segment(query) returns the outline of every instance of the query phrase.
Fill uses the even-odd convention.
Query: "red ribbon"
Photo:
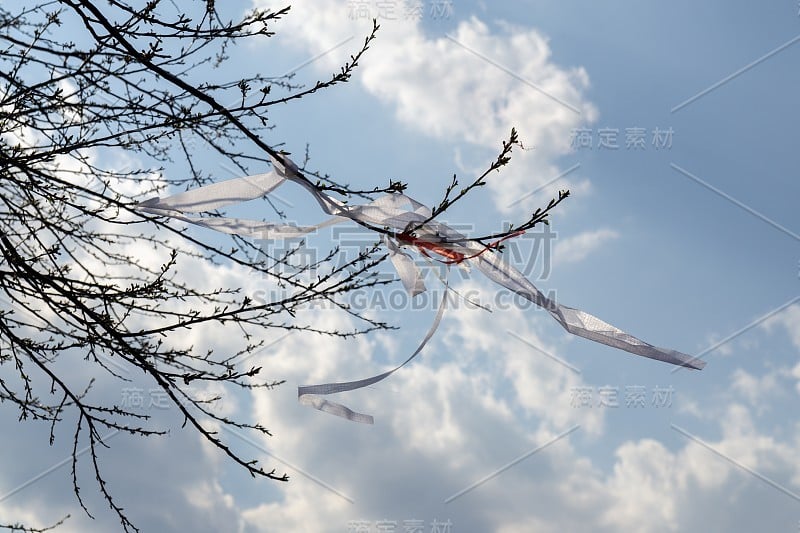
[[[499,244],[508,239],[522,235],[526,232],[521,230],[503,237],[485,246],[483,250],[471,255],[467,255],[448,248],[440,244],[415,237],[411,234],[407,233],[400,233],[396,235],[399,242],[417,247],[422,254],[428,257],[432,257],[425,250],[429,250],[449,259],[441,262],[445,264],[458,264],[466,260],[477,257],[489,250],[497,248]]]

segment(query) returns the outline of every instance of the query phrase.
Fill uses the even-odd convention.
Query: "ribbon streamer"
[[[407,364],[418,355],[437,330],[445,310],[449,291],[445,290],[437,314],[429,330],[415,351],[401,364],[391,370],[369,378],[348,382],[339,382],[308,386],[298,386],[298,398],[301,403],[332,414],[358,422],[373,424],[374,420],[372,416],[355,412],[345,406],[320,398],[319,396],[355,390],[374,384],[386,378]]]
[[[703,369],[705,361],[674,350],[656,347],[629,334],[584,311],[559,304],[543,294],[518,270],[505,262],[495,251],[499,243],[520,233],[513,234],[488,245],[478,243],[443,223],[430,219],[431,209],[403,194],[386,194],[367,204],[348,205],[320,191],[300,173],[295,164],[284,156],[284,161],[272,158],[273,170],[268,173],[228,180],[197,188],[164,198],[152,198],[137,205],[141,211],[173,218],[225,233],[271,239],[302,236],[324,227],[349,220],[392,230],[393,235],[381,235],[392,263],[407,292],[413,297],[426,290],[421,272],[404,247],[414,248],[428,259],[433,254],[443,257],[439,261],[448,265],[473,265],[492,281],[543,308],[569,333],[638,355],[693,369]],[[308,191],[331,218],[313,226],[300,226],[224,217],[195,217],[184,214],[207,211],[263,197],[288,180],[298,184]],[[446,289],[436,316],[428,332],[411,356],[392,370],[361,380],[298,387],[298,398],[301,403],[352,421],[373,424],[373,416],[356,412],[342,405],[328,401],[320,396],[364,388],[385,379],[415,358],[434,334],[441,321],[450,289],[445,280],[441,280]]]

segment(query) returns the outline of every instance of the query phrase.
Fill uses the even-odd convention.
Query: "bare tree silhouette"
[[[259,75],[226,78],[223,68],[230,47],[250,39],[269,37],[289,8],[273,12],[256,10],[235,21],[225,21],[213,0],[197,0],[182,14],[169,1],[151,0],[138,7],[126,0],[44,0],[0,7],[0,250],[0,403],[15,405],[21,418],[49,423],[51,445],[59,423],[74,424],[72,468],[73,489],[85,512],[76,473],[79,446],[86,445],[99,490],[126,530],[137,530],[102,477],[97,451],[107,430],[148,437],[166,432],[148,423],[148,415],[121,405],[98,404],[89,397],[92,381],[79,383],[64,376],[56,363],[67,354],[80,354],[85,377],[101,373],[126,381],[119,368],[137,369],[165,394],[190,427],[252,475],[287,481],[287,474],[265,469],[234,451],[213,428],[217,424],[270,435],[260,423],[228,418],[215,412],[212,399],[196,394],[196,383],[214,383],[235,388],[271,388],[282,381],[260,378],[261,367],[238,368],[235,358],[261,348],[256,334],[265,328],[309,331],[347,337],[391,326],[350,310],[342,301],[343,294],[385,283],[373,270],[385,257],[376,244],[341,265],[330,261],[337,249],[309,265],[284,269],[291,250],[273,257],[247,238],[232,237],[232,248],[193,238],[176,221],[135,211],[136,203],[168,186],[186,187],[208,183],[212,178],[193,162],[197,139],[243,175],[285,156],[262,140],[269,109],[348,81],[379,29],[377,23],[348,61],[328,79],[306,87],[295,84],[291,75],[272,79]],[[244,266],[289,290],[286,297],[261,303],[228,286],[204,291],[183,281],[180,266],[194,260]],[[175,341],[190,328],[232,323],[238,326],[246,343],[234,353],[218,354],[201,348],[179,348]],[[359,318],[361,326],[351,331],[324,330],[294,319],[297,310],[314,302],[324,302]],[[506,164],[518,137],[514,131],[486,172],[460,190],[455,176],[432,216],[438,216],[470,192],[484,184],[487,175]],[[314,187],[347,197],[400,192],[406,186],[398,182],[367,190],[354,190],[322,174],[306,171],[307,161],[300,170]],[[566,197],[564,193],[521,225],[475,239],[484,244],[546,220],[549,210]],[[168,259],[155,268],[131,251],[136,246],[172,250]],[[114,164],[113,154],[133,154],[142,168]],[[184,176],[153,177],[165,164],[185,169]],[[1,527],[26,530],[22,525]],[[386,228],[370,227],[379,234]]]

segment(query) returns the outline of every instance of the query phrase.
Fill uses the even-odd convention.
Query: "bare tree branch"
[[[176,13],[169,1],[150,0],[141,6],[126,0],[41,0],[14,6],[0,5],[0,356],[0,402],[16,408],[20,419],[48,423],[52,445],[62,424],[68,424],[72,438],[72,483],[77,498],[87,515],[76,472],[80,446],[87,446],[97,488],[125,531],[137,530],[103,478],[98,453],[109,431],[144,437],[165,434],[148,416],[129,407],[95,400],[91,390],[100,377],[124,384],[134,369],[167,397],[187,426],[252,475],[286,482],[288,475],[264,468],[235,451],[215,430],[219,425],[271,435],[262,424],[223,416],[210,407],[221,397],[207,398],[198,392],[200,383],[220,384],[230,389],[272,389],[283,381],[263,377],[261,367],[238,368],[237,358],[263,347],[259,335],[267,329],[311,332],[348,338],[392,326],[351,309],[343,300],[347,294],[387,283],[375,270],[386,256],[376,244],[339,265],[334,260],[338,249],[309,264],[288,268],[293,249],[272,256],[249,239],[233,238],[231,248],[190,236],[176,222],[135,211],[136,203],[166,187],[191,187],[211,180],[192,159],[200,146],[245,175],[275,159],[284,162],[284,153],[263,141],[271,106],[288,103],[348,81],[380,29],[377,23],[337,73],[306,88],[293,83],[291,77],[271,78],[259,74],[229,78],[215,70],[227,60],[229,48],[247,40],[268,38],[289,8],[273,11],[255,10],[234,21],[225,21],[212,0],[186,1],[186,12]],[[201,288],[185,281],[186,264],[222,264],[251,271],[284,291],[282,295],[265,302],[252,299],[238,288]],[[224,354],[180,344],[187,330],[215,325],[235,325],[245,344]],[[514,130],[490,168],[460,191],[455,177],[429,220],[441,215],[472,191],[484,185],[489,174],[507,164],[518,136]],[[407,184],[391,181],[388,186],[356,191],[323,173],[307,172],[300,177],[310,187],[351,198],[403,192]],[[301,309],[320,302],[356,318],[358,326],[351,331],[329,330],[298,319]],[[473,238],[478,242],[506,238],[542,222],[567,193],[562,194],[517,227]],[[77,356],[84,363],[83,381],[62,374],[56,362]],[[145,250],[170,250],[156,265],[140,255]],[[180,168],[186,177],[160,174],[164,167]],[[388,229],[361,223],[377,234],[398,235]],[[23,531],[46,531],[11,525],[0,528]],[[135,162],[133,166],[118,163],[123,156]]]

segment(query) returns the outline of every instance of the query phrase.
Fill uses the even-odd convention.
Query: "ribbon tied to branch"
[[[365,227],[383,228],[382,237],[392,263],[406,291],[413,297],[426,290],[422,274],[411,256],[403,248],[412,248],[428,259],[435,259],[447,265],[474,266],[492,281],[543,308],[569,333],[638,355],[693,369],[703,369],[705,361],[680,352],[651,345],[583,311],[559,304],[542,293],[517,269],[503,261],[497,250],[502,241],[518,236],[524,232],[513,232],[489,244],[476,242],[447,225],[433,219],[431,210],[407,195],[399,193],[386,194],[367,204],[348,205],[321,191],[302,175],[291,160],[284,156],[282,160],[272,157],[273,170],[267,173],[228,180],[197,188],[163,198],[152,198],[137,205],[140,211],[169,217],[225,233],[267,239],[278,239],[302,236],[324,227],[351,220]],[[313,226],[301,226],[227,217],[197,217],[189,214],[214,210],[234,204],[263,197],[288,180],[306,189],[330,218]],[[446,288],[433,323],[415,351],[400,365],[389,371],[361,380],[298,387],[298,398],[301,403],[353,421],[372,424],[373,416],[356,412],[340,404],[327,400],[323,396],[363,388],[383,380],[407,364],[419,354],[438,328],[447,304],[449,286],[442,280]]]

